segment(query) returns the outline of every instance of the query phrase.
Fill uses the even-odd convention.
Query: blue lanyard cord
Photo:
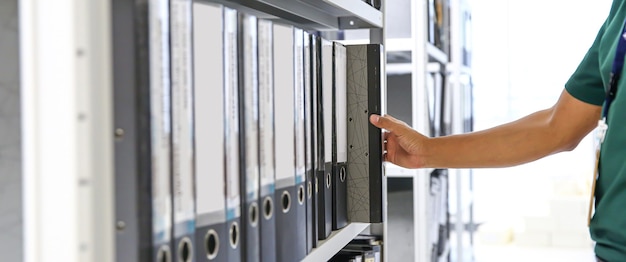
[[[610,106],[614,99],[617,91],[618,82],[620,78],[622,70],[624,66],[624,62],[626,54],[626,20],[621,34],[619,35],[617,48],[614,59],[609,83],[609,87],[606,93],[605,104],[602,115],[603,120],[607,118],[607,117]]]

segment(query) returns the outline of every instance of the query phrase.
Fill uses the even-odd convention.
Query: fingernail
[[[379,121],[380,116],[373,114],[372,117],[373,122],[378,123]]]

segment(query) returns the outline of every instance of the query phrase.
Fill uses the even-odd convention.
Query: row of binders
[[[381,223],[383,218],[382,132],[368,122],[369,114],[383,114],[384,87],[382,75],[383,49],[379,44],[344,45],[286,23],[265,19],[221,4],[184,0],[147,0],[144,24],[139,22],[136,30],[137,84],[133,92],[116,85],[116,124],[130,118],[135,123],[134,136],[120,136],[116,141],[116,179],[131,182],[137,186],[117,182],[116,216],[136,219],[125,229],[118,228],[117,261],[283,261],[287,262],[300,261],[334,230],[338,230],[353,222]],[[121,97],[122,93],[136,98]],[[116,56],[120,61],[128,58]]]

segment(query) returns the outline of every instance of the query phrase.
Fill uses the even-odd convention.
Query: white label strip
[[[335,85],[335,108],[336,128],[337,162],[344,163],[347,161],[347,90],[347,68],[346,47],[339,43],[335,43],[334,56],[334,63],[335,69],[334,73]]]
[[[275,108],[275,138],[276,161],[276,179],[277,187],[285,181],[283,186],[292,186],[294,183],[295,163],[294,150],[295,152],[294,110],[294,56],[293,27],[279,24],[274,24],[274,58]]]
[[[223,21],[223,7],[198,3],[194,3],[193,12],[194,24],[204,26],[194,26],[193,44],[194,48],[194,77],[195,99],[194,103],[195,112],[196,158],[202,161],[195,161],[196,173],[196,202],[197,214],[202,215],[217,212],[224,212],[225,206],[224,173],[224,108]],[[224,222],[225,216],[221,220],[212,222]]]
[[[227,219],[230,220],[234,218],[239,217],[240,213],[239,207],[240,203],[239,189],[240,185],[239,174],[240,176],[239,163],[240,159],[239,154],[239,118],[238,85],[237,50],[237,11],[229,8],[225,8],[224,15],[225,41],[224,45],[225,55],[225,93],[226,97],[225,101],[226,119],[226,169],[227,183],[226,187],[227,193]]]
[[[295,83],[294,87],[296,120],[295,126],[296,152],[296,184],[304,183],[305,179],[305,158],[306,154],[305,149],[305,129],[304,116],[305,112],[304,107],[304,56],[303,30],[298,28],[294,28],[295,74]]]
[[[323,100],[323,107],[322,107],[324,118],[323,116],[324,134],[324,153],[326,163],[332,162],[332,112],[333,80],[333,72],[332,68],[333,54],[333,45],[331,41],[322,38],[322,82],[323,88],[322,92]]]
[[[274,190],[274,174],[275,170],[274,145],[274,103],[273,62],[273,26],[271,21],[260,19],[258,22],[258,36],[259,78],[259,121],[260,143],[260,164],[261,188],[267,188],[267,192],[261,192],[265,194],[271,194]]]
[[[174,220],[175,224],[194,222],[195,214],[194,181],[193,164],[194,160],[193,149],[193,98],[192,57],[191,32],[192,34],[191,0],[172,0],[171,5],[172,36],[171,40],[172,74],[173,150],[173,183],[174,205]],[[193,230],[193,224],[188,226],[185,230]],[[176,232],[184,235],[190,232]]]
[[[244,54],[244,90],[243,94],[245,102],[245,130],[246,166],[246,200],[251,201],[258,199],[259,191],[259,164],[258,109],[259,102],[258,96],[257,49],[257,17],[245,13],[241,22],[243,23],[243,32]]]
[[[150,90],[152,145],[152,168],[153,226],[154,243],[159,244],[169,242],[171,238],[172,217],[170,173],[170,140],[171,136],[170,123],[170,90],[169,57],[169,12],[167,0],[151,0],[149,4],[150,66]]]

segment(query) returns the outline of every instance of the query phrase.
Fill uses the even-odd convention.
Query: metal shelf
[[[426,50],[428,55],[431,62],[439,62],[445,64],[447,64],[449,61],[448,55],[443,51],[437,47],[430,43],[426,43]]]
[[[301,262],[311,262],[328,261],[352,240],[358,235],[367,229],[371,225],[368,223],[349,223],[346,227],[332,232],[330,236],[326,240],[322,240],[318,242],[318,247],[312,250]]]
[[[283,19],[296,24],[306,29],[319,30],[321,31],[328,30],[370,28],[382,28],[383,24],[383,15],[380,11],[360,0],[198,0],[217,3],[236,8],[242,8],[246,11],[267,19]]]

